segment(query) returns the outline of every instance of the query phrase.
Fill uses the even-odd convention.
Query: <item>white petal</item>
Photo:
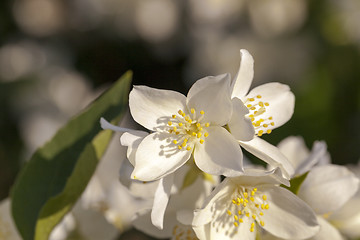
[[[313,166],[318,165],[329,164],[329,155],[327,151],[327,146],[325,142],[323,141],[315,141],[311,152],[309,156],[303,160],[303,162],[298,165],[295,175],[301,175],[311,170]]]
[[[249,90],[253,79],[254,73],[254,60],[253,58],[247,50],[243,49],[240,50],[241,60],[238,72],[235,78],[234,79],[232,91],[232,98],[235,97],[239,98],[243,100],[244,97]]]
[[[134,132],[130,132],[132,133],[126,132],[120,137],[120,141],[121,145],[126,146],[128,147],[127,152],[127,157],[131,164],[134,165],[135,163],[135,154],[138,147],[141,142],[148,134],[147,132],[141,131],[138,131]]]
[[[213,207],[216,202],[221,200],[230,198],[230,197],[234,190],[235,186],[230,182],[229,183],[229,178],[225,178],[211,193],[205,200],[201,209],[198,209],[194,211],[194,219],[192,223],[193,226],[201,226],[206,224],[210,222],[213,218],[213,212],[217,210],[215,207]],[[222,211],[222,209],[219,210]]]
[[[321,217],[317,217],[317,220],[320,226],[320,231],[315,236],[310,239],[312,240],[343,240],[345,239],[335,227],[333,226],[323,218]]]
[[[163,224],[165,211],[167,207],[170,195],[172,185],[173,185],[174,178],[174,174],[170,174],[165,177],[161,179],[160,179],[158,187],[156,190],[154,197],[154,201],[151,214],[151,220],[154,225],[155,226],[160,229],[163,229]]]
[[[289,191],[281,187],[274,187],[263,192],[267,195],[269,204],[269,209],[265,210],[263,216],[261,217],[265,224],[263,227],[265,230],[278,237],[288,239],[305,239],[313,236],[320,230],[316,218],[316,216],[310,207],[298,197]]]
[[[349,238],[354,239],[356,239],[360,237],[360,191],[358,191],[356,195],[349,200],[343,207],[334,213],[330,215],[329,220],[330,222],[340,230],[340,232]]]
[[[268,184],[277,185],[282,184],[286,186],[290,186],[290,185],[289,181],[283,178],[281,170],[279,168],[275,168],[271,170],[267,171],[265,171],[262,169],[247,168],[244,172],[244,174],[245,175],[232,178],[229,180],[238,185],[247,186],[268,185]]]
[[[231,134],[238,140],[243,141],[247,141],[251,140],[254,136],[255,134],[255,130],[249,117],[245,116],[245,115],[249,113],[248,109],[247,108],[240,99],[236,98],[232,99],[233,110],[231,118],[228,124]]]
[[[0,237],[2,240],[2,237],[8,237],[5,239],[15,240],[19,240],[21,239],[20,235],[17,230],[14,222],[12,218],[11,209],[11,202],[10,198],[6,198],[0,202]]]
[[[294,174],[294,169],[293,167],[286,157],[281,153],[279,149],[263,140],[261,138],[255,137],[250,141],[240,141],[240,145],[248,151],[257,157],[271,165],[274,168],[279,167],[282,171],[285,178],[290,179],[288,178]]]
[[[210,126],[207,130],[209,134],[205,139],[204,144],[196,143],[194,153],[194,157],[196,165],[203,171],[214,175],[237,176],[243,172],[242,163],[242,152],[237,142],[230,133],[221,127]]]
[[[230,95],[230,74],[225,74],[217,76],[211,76],[203,78],[195,82],[193,86],[190,89],[187,96],[187,104],[189,109],[194,108],[197,115],[200,115],[200,111],[205,111],[202,122],[207,122],[218,125],[222,126],[228,123],[231,117],[232,107]]]
[[[131,114],[135,121],[146,128],[153,131],[159,131],[163,130],[169,120],[170,120],[172,115],[177,113],[179,109],[185,111],[186,107],[186,97],[180,93],[174,91],[157,89],[144,86],[134,86],[133,90],[130,92],[129,99],[129,105]]]
[[[265,106],[266,111],[261,116],[262,119],[267,119],[271,116],[273,118],[274,126],[270,125],[266,129],[273,129],[279,127],[288,121],[291,117],[293,115],[295,103],[295,96],[290,90],[289,86],[275,82],[269,83],[261,85],[251,90],[247,96],[247,98],[256,98],[259,94],[261,97],[261,101],[265,103],[269,103],[269,106]]]
[[[174,227],[177,223],[176,219],[175,214],[174,212],[170,212],[165,215],[164,227],[162,231],[156,227],[151,223],[150,210],[143,210],[136,214],[134,221],[133,219],[133,226],[137,229],[149,235],[154,237],[163,239],[164,238],[169,238],[172,236],[172,232]]]
[[[136,130],[125,128],[121,128],[123,127],[116,126],[110,123],[106,120],[103,118],[100,119],[101,128],[106,129],[107,129],[119,132],[136,132]]]
[[[250,240],[255,240],[256,234],[256,229],[254,232],[250,232],[251,225],[251,221],[247,218],[244,218],[242,223],[240,223],[238,227],[234,227],[233,222],[227,222],[224,228],[222,224],[222,222],[215,222],[215,225],[211,226],[210,233],[210,239],[215,240],[220,240],[218,239],[225,240],[243,239]]]
[[[310,153],[305,143],[303,138],[299,136],[289,136],[281,141],[277,146],[282,153],[284,154],[294,167],[296,172],[297,172],[298,166],[308,157]]]
[[[132,173],[134,169],[133,165],[130,164],[129,161],[123,161],[121,165],[120,170],[119,179],[121,184],[128,188],[131,193],[133,196],[145,199],[145,198],[149,199],[153,198],[158,185],[158,181],[145,182],[132,179],[131,178],[131,173]]]
[[[156,180],[169,174],[173,172],[182,166],[190,158],[191,152],[184,149],[180,151],[173,142],[173,140],[179,141],[182,136],[168,133],[162,132],[160,133],[153,133],[144,138],[138,147],[135,157],[135,168],[132,174],[132,179],[137,179],[143,181],[149,181]]]
[[[334,165],[315,166],[309,173],[299,189],[298,196],[308,203],[318,215],[330,213],[338,209],[346,203],[356,192],[359,186],[359,179],[355,177],[353,173],[349,171],[346,167]]]

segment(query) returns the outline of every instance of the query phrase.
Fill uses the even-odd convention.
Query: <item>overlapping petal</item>
[[[345,239],[338,230],[322,217],[317,217],[317,220],[320,226],[320,230],[315,236],[310,239],[312,240],[345,240]]]
[[[237,98],[233,98],[232,100],[233,110],[231,118],[228,124],[231,133],[237,140],[244,141],[249,141],[254,138],[255,134],[255,130],[249,117],[246,116],[249,112],[247,107],[245,106],[241,100]]]
[[[257,137],[255,137],[250,141],[240,141],[240,145],[248,151],[257,157],[261,159],[269,164],[274,168],[279,167],[282,171],[285,178],[289,179],[294,173],[294,169],[293,167],[286,157],[281,153],[279,149],[263,140]]]
[[[150,130],[155,131],[162,131],[164,127],[173,114],[174,114],[179,110],[186,110],[186,97],[182,94],[175,91],[167,90],[163,90],[152,88],[145,86],[134,86],[133,90],[130,92],[129,99],[129,103],[130,111],[132,116],[136,122]]]
[[[151,216],[150,209],[145,209],[147,210],[142,210],[135,215],[133,222],[133,226],[137,229],[138,229],[147,234],[161,239],[168,238],[173,235],[172,234],[173,228],[177,223],[175,215],[175,212],[170,212],[167,214],[165,216],[164,226],[162,230],[159,229],[152,224],[150,214]]]
[[[164,176],[173,172],[183,165],[190,157],[192,151],[183,150],[179,150],[173,142],[175,140],[180,141],[181,136],[164,132],[156,132],[151,134],[144,138],[138,147],[135,157],[135,168],[132,174],[132,178],[137,179],[143,181],[150,181],[158,179]]]
[[[249,90],[253,79],[254,73],[254,60],[253,58],[247,50],[243,49],[240,50],[241,60],[238,72],[234,79],[232,83],[232,98],[236,97],[242,100],[244,100],[244,98],[246,94]]]
[[[330,165],[317,166],[312,169],[309,173],[299,189],[298,196],[310,205],[318,215],[330,213],[338,209],[342,206],[357,192],[359,185],[359,179],[344,166]]]
[[[131,164],[134,166],[135,162],[135,154],[138,147],[141,142],[148,134],[147,132],[141,131],[134,131],[130,132],[126,132],[121,135],[120,140],[121,145],[126,146],[128,147],[127,152],[127,157]]]
[[[293,114],[294,110],[295,102],[295,96],[290,90],[289,86],[284,84],[276,83],[278,82],[272,82],[274,83],[269,83],[261,85],[251,90],[247,96],[249,98],[253,98],[257,96],[261,96],[261,101],[269,103],[269,106],[266,106],[266,110],[261,116],[261,118],[266,119],[272,117],[275,126],[269,125],[268,129],[274,129],[281,126],[289,120]]]
[[[265,230],[278,237],[288,239],[305,239],[313,236],[320,230],[317,221],[316,216],[312,209],[304,202],[291,192],[281,187],[273,187],[275,188],[270,188],[265,192],[268,197],[269,207],[261,218],[265,223],[263,227]]]
[[[163,224],[165,211],[167,207],[169,199],[171,193],[171,189],[174,181],[174,174],[170,174],[165,177],[160,179],[159,184],[156,190],[154,198],[154,201],[151,214],[151,220],[154,225],[155,226],[160,229],[163,229]]]
[[[211,126],[207,130],[209,135],[205,140],[203,144],[197,143],[194,150],[194,156],[196,165],[203,171],[212,174],[217,175],[234,176],[238,176],[243,171],[242,164],[242,152],[237,142],[230,133],[221,127]]]
[[[207,122],[221,126],[225,125],[229,120],[231,116],[232,111],[232,107],[230,95],[230,83],[231,79],[229,74],[222,74],[224,75],[206,77],[196,81],[190,89],[187,96],[187,104],[189,109],[194,108],[197,112],[198,115],[200,111],[204,111],[203,122]]]

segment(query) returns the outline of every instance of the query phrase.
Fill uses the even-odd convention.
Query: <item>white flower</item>
[[[295,98],[289,87],[286,85],[275,82],[261,85],[249,91],[253,79],[254,73],[253,67],[254,63],[253,58],[247,50],[240,50],[241,56],[241,63],[237,74],[232,83],[232,96],[233,114],[228,124],[230,131],[239,142],[241,146],[254,155],[268,163],[274,167],[279,167],[286,178],[293,174],[293,166],[289,163],[284,155],[274,146],[259,138],[264,134],[270,134],[272,130],[286,123],[293,115]],[[256,135],[253,139],[248,140],[244,140],[243,135],[244,133],[243,128],[250,120],[253,126],[252,132]],[[251,119],[244,118],[244,113]]]
[[[317,215],[317,219],[321,228],[319,233],[310,239],[319,240],[325,239],[332,240],[340,240],[344,239],[341,233],[341,226],[346,226],[345,221],[346,216],[350,216],[343,212],[344,215],[341,214],[341,207],[351,199],[357,191],[359,186],[359,181],[354,174],[344,167],[330,164],[330,157],[326,150],[326,142],[316,141],[314,144],[311,152],[307,149],[302,138],[293,136],[285,139],[278,144],[279,148],[289,159],[296,168],[294,176],[298,176],[308,172],[307,176],[298,191],[298,196],[302,199],[314,210]],[[356,204],[360,201],[356,201],[355,205],[351,205],[351,210],[346,212],[356,212]],[[265,239],[280,239],[273,236],[266,236]]]
[[[150,215],[152,224],[159,229],[164,229],[164,214],[167,209],[169,201],[172,195],[179,193],[184,186],[185,179],[192,170],[191,168],[197,168],[194,164],[189,163],[181,167],[175,172],[155,181],[149,182],[144,182],[136,180],[130,178],[129,172],[133,171],[134,167],[125,160],[120,170],[120,181],[125,184],[134,195],[146,199],[153,199],[153,204]],[[144,138],[148,135],[148,133],[141,131],[131,133],[127,132],[122,135],[120,139],[122,145],[128,147],[127,154],[130,163],[134,165],[134,158],[139,145]],[[186,201],[191,201],[191,199],[187,199]]]
[[[334,226],[344,235],[349,238],[354,239],[358,239],[360,236],[360,187],[356,194],[350,200],[346,202],[344,206],[330,215],[330,216],[327,220]],[[360,163],[356,166],[350,165],[349,168],[351,171],[355,173],[358,178],[360,177]]]
[[[319,239],[337,240],[344,239],[336,228],[336,226],[331,225],[331,221],[330,218],[333,212],[335,212],[341,208],[348,201],[352,198],[359,188],[359,179],[345,167],[329,164],[328,165],[316,166],[310,171],[299,189],[298,196],[311,206],[317,215],[318,221],[321,227],[321,231],[311,239],[321,240]],[[335,221],[336,221],[336,218],[331,218]]]
[[[327,151],[327,144],[323,141],[314,141],[312,149],[310,153],[307,148],[305,143],[302,137],[298,136],[289,136],[281,141],[277,146],[279,149],[287,158],[294,167],[295,170],[293,175],[291,177],[299,176],[309,171],[316,165],[320,165],[329,164],[331,161],[329,153]]]
[[[150,209],[146,209],[141,211],[136,215],[133,223],[134,227],[154,237],[161,238],[169,238],[173,240],[184,239],[197,239],[191,225],[193,212],[196,207],[200,207],[205,197],[209,195],[213,186],[213,184],[205,180],[201,177],[198,177],[194,183],[187,187],[181,190],[176,194],[172,195],[164,215],[165,220],[163,229],[159,229],[153,226],[150,220],[152,213],[150,213]]]
[[[189,90],[187,97],[177,92],[166,90],[160,90],[144,86],[135,86],[130,93],[129,101],[130,111],[135,121],[154,132],[144,138],[139,145],[135,157],[135,168],[131,178],[147,181],[159,179],[173,172],[186,163],[192,154],[198,167],[205,172],[216,175],[235,176],[242,172],[242,153],[237,141],[223,126],[229,122],[232,114],[232,106],[229,73],[213,77],[208,77],[198,80]],[[241,140],[247,141],[253,138],[253,128],[249,122],[242,125]]]
[[[261,170],[251,170],[245,173],[251,175],[232,178],[226,178],[211,194],[205,201],[202,209],[196,210],[193,225],[198,238],[203,239],[255,239],[257,225],[275,235],[283,238],[294,239],[304,239],[313,236],[319,229],[315,215],[309,206],[308,206],[294,194],[284,188],[280,187],[279,184],[289,184],[282,177],[278,176],[278,169],[265,173]]]

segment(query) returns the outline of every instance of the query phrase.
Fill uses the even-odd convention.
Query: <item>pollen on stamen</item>
[[[260,95],[255,96],[258,98],[259,98],[263,97]]]
[[[173,140],[173,143],[176,144],[179,142],[177,140]]]
[[[176,117],[176,115],[171,115],[173,116],[171,117],[175,119]]]
[[[273,131],[270,129],[268,129],[267,132],[269,134]]]
[[[193,108],[191,108],[191,113],[194,114],[195,113],[195,109]]]
[[[168,121],[168,125],[171,126],[172,124],[172,122],[170,121]]]
[[[232,214],[230,210],[227,210],[227,213],[230,217]]]
[[[204,115],[204,111],[202,109],[200,112],[201,115]]]
[[[202,135],[202,133],[200,132],[197,133],[197,138],[200,138]]]
[[[209,127],[210,125],[210,123],[205,123],[205,127]]]
[[[238,227],[239,226],[237,222],[234,222],[235,227]]]
[[[263,200],[267,200],[267,196],[265,195],[262,196]]]
[[[178,126],[181,127],[183,126],[183,123],[179,122],[181,123],[178,123]]]
[[[191,150],[191,147],[189,146],[185,149],[189,151]]]
[[[204,142],[204,140],[202,139],[200,139],[200,144],[203,144]]]

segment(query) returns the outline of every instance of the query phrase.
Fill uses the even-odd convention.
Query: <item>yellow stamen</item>
[[[201,132],[198,132],[197,134],[197,138],[200,138],[202,136]]]
[[[180,122],[178,125],[180,127],[184,126],[182,125],[184,124]]]
[[[173,140],[173,143],[176,144],[179,142],[177,140]]]
[[[209,123],[205,123],[205,127],[209,127],[211,125]]]
[[[200,144],[203,144],[204,142],[204,140],[202,139],[200,139]]]
[[[195,109],[193,108],[191,108],[191,113],[194,114],[195,113]]]
[[[227,213],[230,217],[232,214],[230,210],[227,210]]]
[[[262,196],[263,200],[267,200],[267,196],[265,195]]]
[[[238,227],[238,223],[236,222],[234,222],[235,227]]]
[[[189,151],[191,150],[191,147],[189,146],[185,149]]]
[[[260,98],[261,98],[261,95],[258,95],[255,97]]]
[[[171,117],[175,119],[176,117],[176,115],[171,115],[173,116]]]
[[[273,131],[270,129],[268,129],[267,132],[269,134]]]
[[[201,109],[200,114],[203,115],[204,113],[203,109],[202,111]]]
[[[206,132],[205,134],[204,132],[204,137],[208,137],[209,134]]]
[[[168,121],[168,125],[171,126],[172,124],[172,122],[170,121]]]

